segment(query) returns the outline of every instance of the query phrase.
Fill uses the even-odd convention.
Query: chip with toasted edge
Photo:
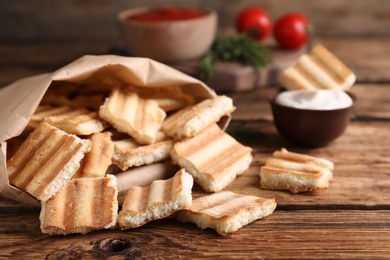
[[[126,193],[122,207],[118,217],[118,223],[121,229],[128,229],[141,226],[151,221],[164,218],[179,210],[190,208],[192,201],[192,196],[191,191],[193,184],[193,177],[182,169],[175,174],[175,176],[167,180],[158,180],[154,181],[147,187],[131,187]]]
[[[301,56],[296,64],[283,70],[280,77],[280,80],[283,86],[290,90],[295,89],[337,89],[348,90],[353,85],[356,80],[355,74],[333,54],[321,44],[316,44],[309,54],[305,54]]]
[[[260,168],[260,186],[262,189],[283,190],[288,190],[293,193],[313,191],[329,188],[329,181],[332,180],[333,175],[332,171],[334,167],[333,163],[328,160],[307,155],[290,152],[283,148],[281,150],[273,153],[273,156],[267,159],[265,165]]]
[[[155,100],[158,104],[160,108],[162,108],[165,112],[169,112],[177,110],[186,107],[186,106],[194,104],[195,100],[191,95],[185,94],[178,90],[173,88],[138,88],[135,90],[139,96],[144,99],[151,99]]]
[[[162,108],[165,112],[169,112],[181,109],[187,106],[187,102],[186,101],[181,99],[167,98],[153,98],[158,104],[160,108]]]
[[[175,139],[181,139],[193,137],[211,125],[219,121],[222,117],[231,113],[235,110],[232,99],[226,96],[218,96],[211,99],[207,99],[195,105],[187,107],[176,112],[164,121],[161,128],[167,135]]]
[[[197,183],[207,192],[216,192],[223,189],[235,180],[235,178],[249,168],[252,161],[252,149],[241,144],[232,137],[226,133],[215,124],[194,137],[175,143],[171,151],[171,157],[173,161],[192,175]]]
[[[114,228],[117,221],[118,208],[117,193],[117,181],[115,176],[111,175],[105,177],[99,178],[86,178],[74,179],[70,181],[53,197],[49,200],[41,203],[40,222],[40,228],[43,233],[51,235],[65,235],[73,233],[79,233],[84,234],[94,230]]]
[[[26,191],[39,200],[46,201],[55,195],[72,177],[80,166],[80,162],[85,155],[90,149],[91,144],[89,140],[83,140],[76,136],[68,134],[46,123],[41,123],[27,138],[12,157],[7,162],[7,170],[10,183],[19,188]]]
[[[30,119],[30,120],[27,127],[26,127],[25,131],[31,131],[37,127],[41,122],[43,122],[46,117],[61,115],[65,113],[67,113],[73,110],[73,108],[67,106],[57,107],[49,105],[39,105],[34,113]]]
[[[91,140],[91,151],[87,153],[81,163],[81,166],[73,178],[98,177],[104,177],[106,173],[108,168],[112,162],[112,158],[114,150],[114,144],[111,139],[111,132],[106,132],[102,133],[96,133],[88,137],[89,140]]]
[[[149,99],[143,99],[133,92],[128,92],[125,88],[115,87],[112,91],[109,97],[105,99],[105,103],[100,108],[99,113],[100,117],[107,121],[117,130],[128,134],[141,144],[151,144],[155,142],[162,122],[166,116],[165,112],[158,105],[156,101]]]
[[[131,167],[145,165],[154,163],[162,161],[169,158],[171,149],[173,145],[173,140],[167,137],[162,131],[158,132],[156,142],[152,144],[146,145],[141,145],[136,142],[133,138],[129,137],[125,137],[121,139],[114,140],[114,150],[112,159],[113,163],[117,165],[120,169],[124,171]]]
[[[181,222],[190,222],[196,224],[200,229],[213,228],[221,235],[225,235],[236,231],[246,225],[254,221],[272,214],[276,207],[276,203],[274,199],[268,199],[254,196],[237,194],[229,191],[220,192],[194,199],[190,208],[186,210],[181,210],[174,214],[174,217]]]
[[[97,112],[93,112],[83,108],[72,108],[59,114],[49,116],[44,118],[44,121],[70,134],[81,135],[88,135],[100,132],[109,127],[109,124],[100,118]]]

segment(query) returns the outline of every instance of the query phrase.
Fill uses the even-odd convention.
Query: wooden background
[[[265,99],[266,89],[261,87],[253,91],[230,94],[237,106],[230,129],[239,140],[254,149],[254,161],[247,174],[237,179],[228,189],[243,193],[276,198],[279,206],[274,214],[261,221],[256,222],[227,237],[221,237],[211,230],[201,230],[190,224],[181,224],[169,219],[149,223],[143,227],[126,232],[115,230],[93,232],[84,236],[50,237],[42,234],[39,228],[39,209],[24,206],[0,197],[0,259],[107,259],[128,259],[183,258],[196,257],[200,258],[319,259],[390,259],[390,134],[390,47],[390,0],[338,0],[314,1],[294,0],[290,1],[216,0],[157,1],[107,0],[0,0],[0,87],[24,77],[55,70],[85,54],[105,54],[120,43],[115,18],[117,11],[133,6],[183,5],[215,8],[219,13],[221,31],[231,28],[236,14],[244,7],[253,5],[265,7],[274,19],[284,12],[298,10],[308,15],[317,28],[317,33],[328,48],[353,69],[359,82],[353,87],[353,92],[358,98],[354,113],[354,118],[344,135],[328,147],[317,149],[299,149],[286,142],[276,132],[268,104]],[[282,146],[294,151],[315,155],[329,159],[336,163],[335,178],[329,189],[319,193],[291,195],[287,192],[260,190],[258,172],[266,157]]]
[[[356,72],[359,82],[377,81],[386,82],[390,79],[389,62],[386,58],[390,51],[388,47],[390,36],[390,1],[386,0],[337,0],[317,1],[295,0],[286,1],[280,0],[171,0],[167,1],[157,0],[60,0],[53,1],[46,0],[0,0],[0,86],[4,86],[20,78],[40,73],[50,72],[61,67],[86,54],[117,53],[117,50],[124,50],[123,45],[118,31],[116,17],[117,13],[128,8],[144,6],[188,6],[210,8],[217,10],[219,17],[219,32],[233,32],[235,16],[244,8],[252,6],[258,6],[267,10],[274,21],[285,12],[298,11],[307,15],[315,26],[318,39],[327,41],[326,46]],[[368,49],[378,49],[376,53],[380,53],[373,59]],[[35,52],[45,54],[36,59]],[[337,45],[340,38],[345,45]],[[66,52],[68,45],[73,52]]]
[[[250,6],[258,6],[266,9],[274,21],[284,12],[297,11],[305,13],[315,25],[317,34],[326,37],[390,36],[390,1],[384,0],[334,0],[318,1],[296,0],[197,0],[171,0],[167,1],[159,0],[59,0],[54,1],[50,0],[0,0],[0,41],[36,41],[49,40],[54,41],[58,40],[65,41],[102,41],[115,43],[120,39],[117,30],[116,16],[119,11],[132,7],[147,6],[160,6],[173,5],[203,7],[215,9],[219,15],[220,30],[225,30],[234,26],[234,18],[242,8]]]

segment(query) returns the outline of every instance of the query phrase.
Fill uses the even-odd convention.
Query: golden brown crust
[[[184,108],[170,116],[163,122],[161,129],[169,136],[175,139],[181,139],[193,137],[220,120],[220,118],[233,112],[235,108],[231,99],[225,96],[218,96],[212,99],[207,99],[195,105]]]
[[[90,140],[82,140],[76,136],[68,134],[60,130],[45,123],[41,123],[28,137],[11,159],[7,163],[7,167],[10,183],[19,188],[26,191],[41,201],[46,201],[56,194],[76,172],[84,155],[90,150]]]
[[[260,172],[260,185],[262,189],[284,190],[288,190],[293,193],[313,191],[329,188],[329,182],[332,178],[333,163],[327,160],[307,155],[290,152],[283,148],[279,151],[274,152],[273,156],[267,159],[264,166],[261,167]]]
[[[193,179],[183,168],[175,174],[175,176],[167,180],[161,180],[155,181],[149,186],[144,188],[140,187],[133,187],[128,190],[125,196],[121,212],[119,214],[118,223],[122,230],[141,226],[150,221],[166,217],[181,209],[186,209],[190,207],[192,202],[191,190],[193,185]]]
[[[114,140],[114,144],[113,163],[120,167],[124,171],[133,166],[138,166],[155,163],[166,159],[169,157],[171,149],[173,145],[173,141],[161,132],[159,132],[155,143],[147,145],[142,145],[137,143],[133,138],[129,137],[125,137],[118,139]]]
[[[236,231],[246,225],[256,220],[272,214],[272,213],[276,207],[276,203],[274,199],[267,199],[259,197],[246,195],[237,194],[229,191],[223,191],[199,198],[194,200],[190,209],[180,211],[175,214],[175,218],[182,222],[190,222],[194,223],[199,227],[203,229],[209,227],[214,229],[221,235],[225,235]]]
[[[112,158],[114,150],[114,144],[111,139],[111,132],[105,132],[103,133],[96,133],[90,136],[88,139],[91,140],[91,151],[87,153],[82,162],[82,167],[80,167],[78,171],[73,178],[98,177],[104,177],[108,168],[112,162]]]
[[[107,121],[117,130],[128,134],[141,144],[153,144],[156,140],[158,131],[162,122],[167,114],[158,106],[157,102],[151,99],[142,99],[135,93],[118,87],[113,89],[110,95],[105,102],[100,108],[99,113],[100,117]]]
[[[236,177],[244,172],[249,166],[252,160],[251,148],[244,146],[238,142],[232,137],[219,128],[215,123],[195,137],[175,143],[171,152],[171,156],[173,162],[186,169],[193,176],[195,180],[205,191],[212,192],[220,191],[232,182]]]
[[[70,108],[62,113],[58,113],[54,115],[44,117],[44,121],[70,134],[81,135],[88,135],[100,132],[107,128],[110,125],[102,119],[100,119],[97,112],[93,112],[83,108]]]
[[[321,44],[316,44],[313,48],[310,53],[302,55],[294,66],[286,68],[282,73],[280,79],[283,86],[290,90],[297,89],[338,89],[347,90],[354,84],[356,77],[353,72],[334,55]]]
[[[43,233],[51,235],[64,235],[74,233],[80,233],[84,234],[94,230],[111,228],[116,225],[118,208],[117,195],[117,186],[115,176],[111,175],[107,175],[107,177],[101,178],[89,178],[73,179],[55,196],[46,202],[42,203],[42,207],[40,215],[41,229]]]

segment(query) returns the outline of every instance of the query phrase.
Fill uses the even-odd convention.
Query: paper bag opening
[[[0,117],[2,124],[0,131],[0,141],[1,145],[0,158],[0,195],[30,205],[39,205],[38,201],[27,193],[9,184],[6,164],[7,156],[7,140],[19,135],[23,132],[45,94],[52,89],[76,89],[80,92],[89,93],[109,93],[114,86],[124,86],[135,90],[145,96],[151,96],[158,94],[182,98],[190,103],[197,103],[205,99],[215,97],[216,93],[202,82],[194,78],[163,64],[147,58],[134,58],[111,55],[95,56],[87,55],[52,73],[39,75],[19,80],[0,90]],[[231,117],[226,115],[218,123],[223,129],[227,127]]]

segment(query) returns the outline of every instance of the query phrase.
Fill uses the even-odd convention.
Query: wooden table
[[[278,206],[273,215],[255,222],[228,236],[222,237],[211,229],[201,230],[191,224],[182,224],[170,219],[160,220],[129,231],[109,230],[93,232],[86,235],[51,237],[41,234],[39,227],[39,209],[25,206],[5,199],[0,199],[0,258],[74,259],[105,258],[109,256],[113,259],[134,258],[235,258],[352,258],[356,259],[379,258],[390,258],[390,51],[390,39],[324,39],[323,43],[357,72],[358,82],[351,91],[358,97],[353,120],[343,136],[327,147],[316,149],[302,149],[293,146],[281,138],[275,130],[268,105],[264,98],[267,88],[260,88],[249,92],[229,93],[238,109],[234,114],[229,130],[241,142],[253,148],[254,161],[248,171],[226,189],[233,191],[276,199]],[[293,194],[281,191],[268,191],[259,189],[259,169],[267,156],[280,147],[329,159],[335,163],[334,179],[329,189],[313,194]],[[54,70],[84,54],[106,54],[110,47],[106,44],[45,44],[0,44],[0,85],[4,85],[22,77]],[[200,189],[195,189],[196,195]]]

